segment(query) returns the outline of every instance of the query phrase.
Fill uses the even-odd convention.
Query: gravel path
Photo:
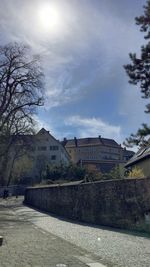
[[[108,266],[133,267],[150,267],[150,237],[133,233],[117,231],[117,230],[105,228],[95,227],[84,224],[79,224],[69,221],[65,221],[64,219],[45,214],[34,210],[24,206],[24,207],[17,209],[16,212],[21,216],[28,217],[28,220],[38,227],[46,231],[62,238],[65,240],[70,242],[100,257],[104,263]]]

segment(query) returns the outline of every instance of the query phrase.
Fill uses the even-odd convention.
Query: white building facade
[[[14,144],[11,149],[9,157],[7,172],[6,176],[9,177],[11,172],[12,172],[14,178],[18,176],[18,179],[23,178],[28,180],[37,181],[41,181],[41,178],[44,171],[46,171],[47,166],[53,166],[68,165],[70,162],[70,158],[69,154],[60,142],[53,137],[49,132],[42,128],[38,133],[34,135],[30,135],[18,136]]]

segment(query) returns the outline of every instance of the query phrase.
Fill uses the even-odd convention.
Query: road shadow
[[[11,209],[12,211],[22,210],[25,208],[23,207],[28,207],[32,209],[33,210],[26,210],[19,213],[18,217],[16,220],[9,218],[8,220],[13,222],[18,220],[21,223],[29,221],[32,218],[47,216],[50,216],[59,220],[77,225],[80,225],[84,227],[89,227],[105,231],[109,231],[127,235],[129,235],[141,237],[148,239],[150,238],[150,233],[148,233],[143,231],[129,230],[120,228],[105,226],[107,225],[100,225],[72,219],[66,217],[60,216],[54,213],[41,210],[25,203],[24,204],[24,200],[23,195],[22,197],[16,198],[15,197],[6,199],[7,200],[1,200],[0,203],[0,211],[5,211],[5,215],[6,214],[6,210]],[[33,211],[35,211],[39,212],[39,214],[35,213],[34,215]],[[8,213],[7,215],[11,217],[12,216]],[[0,222],[2,219],[3,218],[0,218]],[[27,214],[28,220],[26,217]]]
[[[23,205],[27,207],[31,208],[36,211],[42,213],[42,216],[35,215],[35,217],[43,217],[43,215],[48,216],[50,216],[57,219],[61,221],[63,221],[77,225],[80,225],[84,227],[88,227],[97,229],[105,231],[109,231],[118,233],[122,234],[135,236],[142,237],[148,239],[150,239],[150,233],[148,233],[143,231],[129,230],[120,228],[105,226],[107,225],[101,225],[90,223],[89,223],[82,221],[71,219],[66,217],[60,216],[51,212],[44,211],[34,207],[34,206],[29,205],[23,202]],[[31,210],[32,215],[31,215],[33,219],[33,214]]]

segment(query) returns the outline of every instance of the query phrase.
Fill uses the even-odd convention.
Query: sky
[[[35,54],[40,54],[44,73],[45,73],[45,105],[39,108],[35,118],[38,123],[38,128],[44,127],[53,135],[58,139],[80,137],[96,137],[100,135],[106,138],[114,138],[120,145],[131,133],[135,133],[143,122],[148,122],[148,115],[144,112],[146,100],[142,99],[139,88],[128,83],[128,78],[122,66],[130,62],[128,54],[132,52],[140,53],[140,48],[144,41],[143,35],[135,23],[134,17],[143,14],[143,6],[146,0],[57,0],[53,1],[49,0],[0,0],[0,44],[4,45],[10,42],[20,42],[30,45]]]

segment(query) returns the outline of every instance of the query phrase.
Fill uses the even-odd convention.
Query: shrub
[[[143,172],[142,169],[139,168],[139,167],[135,167],[129,172],[127,177],[130,178],[144,178],[145,177]]]
[[[110,172],[106,173],[103,174],[103,179],[105,180],[120,179],[124,178],[121,174],[119,167],[120,166],[115,166]]]
[[[100,171],[94,170],[87,170],[85,176],[84,177],[84,181],[87,182],[91,182],[98,181],[103,179],[103,175]]]
[[[44,179],[53,181],[60,180],[65,181],[65,180],[69,181],[76,180],[80,180],[84,178],[86,172],[84,168],[77,166],[71,163],[71,164],[67,166],[62,164],[58,166],[47,165]]]

